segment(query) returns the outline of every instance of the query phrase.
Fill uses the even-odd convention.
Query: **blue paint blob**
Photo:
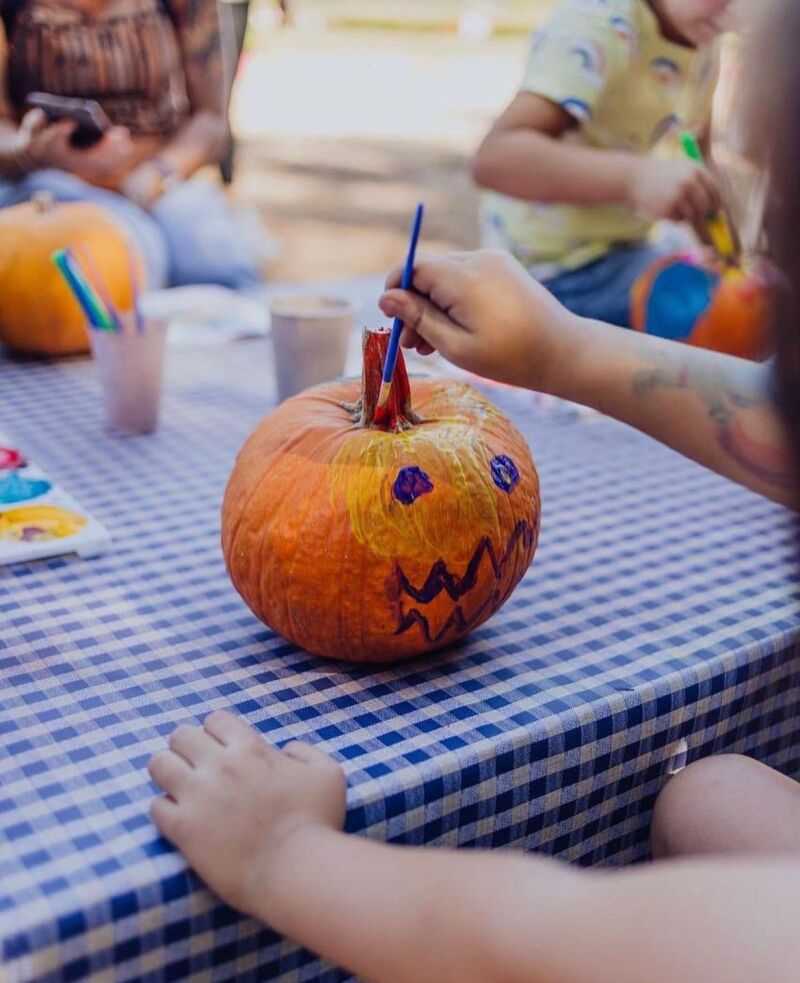
[[[404,505],[410,505],[419,497],[432,491],[434,487],[428,475],[415,465],[400,470],[395,480],[392,490],[393,497]]]
[[[720,279],[719,274],[681,261],[668,266],[658,273],[651,287],[646,314],[647,333],[677,341],[685,341],[690,337],[698,321],[709,308]]]
[[[51,483],[44,479],[31,479],[20,476],[17,472],[12,472],[0,480],[0,504],[8,504],[17,503],[33,499],[45,494],[52,488]]]
[[[519,481],[520,477],[518,470],[512,459],[505,455],[500,455],[493,458],[491,462],[491,470],[493,480],[497,487],[506,492],[510,493]]]

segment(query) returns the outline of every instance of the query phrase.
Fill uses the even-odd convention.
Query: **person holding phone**
[[[238,229],[223,194],[211,184],[190,179],[200,167],[221,160],[227,145],[226,97],[216,0],[0,0],[0,208],[20,203],[44,191],[58,201],[92,201],[109,208],[129,230],[143,253],[150,287],[196,283],[218,283],[238,290],[261,282],[255,258]]]

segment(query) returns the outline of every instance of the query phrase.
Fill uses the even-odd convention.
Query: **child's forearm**
[[[623,332],[602,323],[573,318],[564,327],[558,356],[550,362],[556,369],[533,386],[596,409],[638,429],[713,470],[779,502],[795,506],[799,478],[791,459],[786,431],[771,399],[770,367],[633,332]]]
[[[540,869],[542,876],[534,897],[525,898],[528,939],[546,939],[574,903],[573,893],[583,885],[581,877],[565,865],[537,859],[527,862],[518,855],[412,849],[385,845],[327,830],[311,830],[291,839],[265,889],[263,910],[255,912],[276,930],[364,978],[382,983],[481,983],[550,980],[530,965],[520,976],[507,957],[516,955],[511,932],[521,878]]]
[[[491,133],[475,156],[472,169],[475,181],[481,186],[519,199],[543,202],[566,202],[585,205],[614,203],[630,204],[632,183],[637,163],[637,157],[630,153],[577,146],[530,129],[520,128]]]
[[[329,831],[309,830],[290,842],[265,894],[263,916],[277,930],[374,983],[603,983],[754,983],[758,980],[782,983],[794,982],[800,959],[800,936],[796,930],[800,898],[798,861],[706,861],[660,865],[619,872],[582,872],[537,856],[396,848]]]

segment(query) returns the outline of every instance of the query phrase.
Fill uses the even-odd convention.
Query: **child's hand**
[[[664,160],[642,159],[632,171],[629,193],[630,204],[637,210],[650,217],[690,222],[697,230],[703,229],[709,215],[717,211],[721,205],[720,193],[712,173],[703,165],[687,160]]]
[[[396,289],[401,279],[401,266],[394,269],[386,280],[387,289],[380,301],[381,310],[389,317],[399,317],[405,322],[401,343],[426,355],[437,349],[451,362],[469,371],[515,385],[542,389],[550,366],[557,359],[556,350],[564,325],[573,317],[509,255],[497,250],[470,253],[455,253],[438,257],[429,255],[418,258],[414,269],[413,293]]]
[[[341,829],[344,823],[346,782],[341,770],[332,759],[309,745],[293,742],[280,751],[267,745],[255,731],[230,713],[218,710],[207,717],[202,728],[181,726],[170,736],[169,749],[156,754],[149,763],[150,775],[167,795],[152,802],[151,815],[160,832],[180,849],[194,869],[225,902],[244,912],[265,917],[264,905],[282,875],[277,872],[277,862],[289,839],[312,828]]]

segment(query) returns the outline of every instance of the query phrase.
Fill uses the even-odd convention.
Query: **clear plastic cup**
[[[312,386],[335,379],[343,375],[348,352],[354,333],[357,308],[349,299],[327,295],[286,295],[274,298],[270,303],[271,336],[278,400],[282,401]]]
[[[109,331],[93,329],[89,331],[94,359],[98,367],[102,386],[106,425],[108,429],[119,434],[134,435],[151,433],[158,427],[163,371],[163,361],[167,324],[159,319],[144,317],[138,329],[132,313],[121,314],[122,331]]]

